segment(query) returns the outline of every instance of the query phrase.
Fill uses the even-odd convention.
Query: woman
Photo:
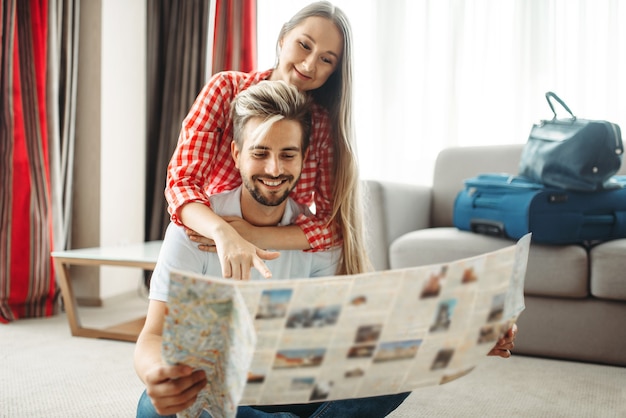
[[[279,253],[262,250],[268,248],[280,250],[323,250],[342,245],[342,260],[336,274],[359,273],[369,269],[364,243],[358,172],[352,125],[351,102],[352,98],[351,29],[345,14],[330,3],[324,1],[313,3],[299,11],[281,30],[277,44],[277,63],[274,69],[260,72],[224,72],[216,74],[202,90],[184,121],[178,144],[168,168],[166,196],[172,221],[191,230],[192,239],[205,244],[202,248],[217,251],[222,267],[223,276],[248,280],[251,267],[257,268],[266,278],[272,276],[262,260],[276,258]],[[254,227],[238,218],[220,218],[211,209],[207,196],[239,186],[240,178],[230,158],[230,143],[232,139],[232,124],[230,118],[230,103],[239,92],[265,79],[286,81],[314,97],[313,126],[310,151],[299,184],[291,196],[298,202],[315,208],[314,217],[300,217],[293,227]]]

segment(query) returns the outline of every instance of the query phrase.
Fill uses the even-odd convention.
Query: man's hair
[[[306,95],[301,93],[294,87],[282,81],[261,81],[238,94],[232,103],[233,138],[237,146],[241,148],[243,141],[243,134],[245,126],[251,118],[260,118],[264,120],[253,133],[253,141],[256,142],[263,138],[274,123],[281,120],[291,120],[299,123],[302,131],[302,141],[301,145],[303,154],[307,149],[310,141],[311,127],[311,99]]]

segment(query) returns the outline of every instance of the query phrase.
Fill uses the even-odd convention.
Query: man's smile
[[[257,178],[257,180],[267,187],[274,187],[272,188],[278,187],[283,184],[287,182],[288,180],[287,178],[275,179],[269,179]]]

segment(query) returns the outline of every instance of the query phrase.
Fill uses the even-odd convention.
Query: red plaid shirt
[[[181,225],[178,210],[185,204],[191,202],[201,202],[210,207],[208,196],[233,189],[242,182],[231,155],[232,125],[230,114],[230,104],[238,93],[259,82],[268,78],[271,74],[271,70],[262,72],[243,73],[231,71],[218,73],[204,86],[183,122],[177,146],[168,166],[165,194],[172,221]],[[304,164],[300,180],[290,196],[296,201],[309,206],[315,202],[315,214],[312,218],[302,215],[295,221],[303,230],[313,250],[329,249],[333,243],[332,230],[326,226],[332,210],[332,174],[333,150],[331,133],[327,111],[314,104],[311,139],[308,156]],[[333,242],[336,246],[339,240],[336,236]]]

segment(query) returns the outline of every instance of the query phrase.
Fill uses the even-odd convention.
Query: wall
[[[125,1],[121,0],[82,0],[80,4],[80,32],[75,165],[75,183],[71,248],[112,246],[144,241],[146,101],[146,0]],[[83,305],[100,305],[105,299],[136,291],[144,275],[140,270],[115,267],[71,267],[77,299]]]

